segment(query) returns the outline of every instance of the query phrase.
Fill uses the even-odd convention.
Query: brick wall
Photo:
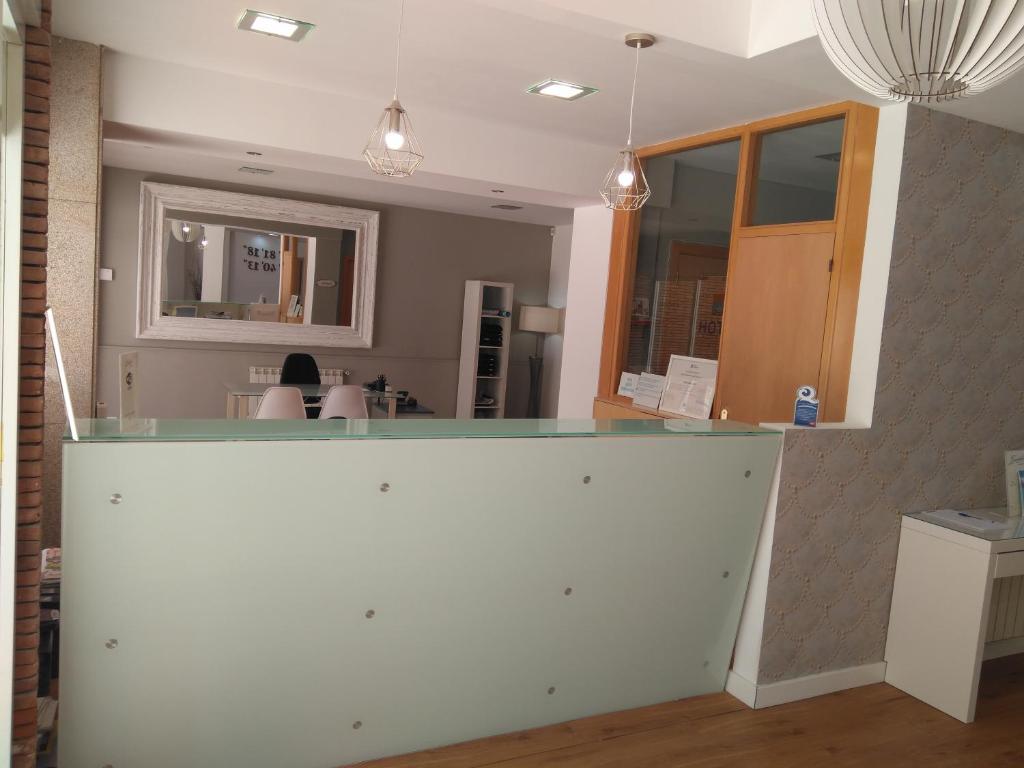
[[[45,334],[43,313],[46,305],[47,200],[48,194],[50,63],[50,0],[43,0],[42,28],[29,27],[26,31],[22,252],[21,356],[20,362],[17,575],[14,676],[12,764],[15,768],[26,768],[35,764],[36,736],[36,690],[38,682],[38,632],[42,495],[42,443]]]

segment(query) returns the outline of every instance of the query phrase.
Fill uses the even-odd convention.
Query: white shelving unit
[[[505,413],[509,356],[512,328],[513,284],[471,280],[466,282],[464,305],[461,356],[456,414],[458,418],[503,418]],[[501,346],[481,343],[481,330],[486,325],[499,325],[502,329]],[[494,375],[481,375],[481,355],[494,355],[498,366]]]

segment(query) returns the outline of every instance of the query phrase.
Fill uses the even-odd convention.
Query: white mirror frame
[[[140,230],[136,338],[314,347],[371,347],[376,283],[379,212],[332,205],[142,181],[140,197]],[[353,230],[357,233],[352,325],[348,327],[197,318],[166,317],[161,315],[163,241],[166,210],[213,214]]]

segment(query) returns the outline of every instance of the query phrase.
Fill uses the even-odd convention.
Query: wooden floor
[[[985,663],[975,724],[965,725],[883,683],[766,709],[752,711],[727,694],[717,694],[622,712],[361,764],[360,768],[474,768],[497,765],[501,768],[606,768],[619,767],[670,768],[734,766],[817,768],[840,766],[868,766],[875,768],[970,766],[1024,766],[1024,655]]]

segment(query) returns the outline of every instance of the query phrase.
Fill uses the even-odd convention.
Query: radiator
[[[987,632],[987,642],[1001,641],[1024,637],[1024,575],[993,580],[992,600]]]
[[[249,366],[249,383],[255,383],[276,384],[280,383],[281,367]],[[321,383],[327,385],[344,384],[347,376],[351,375],[351,371],[347,369],[328,368],[319,370]]]

